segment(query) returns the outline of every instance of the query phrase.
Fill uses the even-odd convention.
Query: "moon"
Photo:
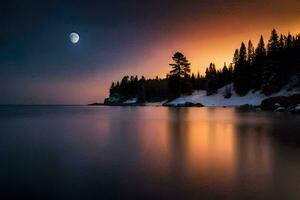
[[[74,44],[78,43],[80,38],[79,34],[74,32],[69,35],[70,41]]]

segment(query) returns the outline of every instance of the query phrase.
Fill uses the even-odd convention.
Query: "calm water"
[[[114,199],[118,198],[165,199],[300,199],[300,149],[298,145],[287,143],[275,135],[290,134],[298,134],[300,127],[300,117],[294,115],[257,112],[241,112],[231,109],[141,107],[0,107],[0,193],[6,199],[28,198],[51,199]]]

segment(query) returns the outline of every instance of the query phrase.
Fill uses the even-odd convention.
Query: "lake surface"
[[[287,142],[276,135],[300,134],[300,116],[280,113],[250,112],[243,112],[230,108],[176,108],[154,107],[97,107],[29,106],[9,107],[1,106],[0,111],[0,195],[6,199],[115,199],[224,199],[300,199],[300,149],[298,145]]]

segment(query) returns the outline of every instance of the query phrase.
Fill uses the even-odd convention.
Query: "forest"
[[[105,100],[105,103],[120,103],[136,97],[137,103],[152,102],[156,102],[166,100],[170,101],[182,95],[191,95],[194,90],[205,90],[207,95],[212,95],[218,92],[218,89],[230,84],[232,84],[233,88],[229,87],[224,94],[224,98],[231,98],[232,88],[238,95],[243,96],[250,92],[260,91],[267,96],[280,91],[283,86],[290,82],[293,77],[300,75],[300,34],[292,36],[289,32],[287,35],[279,34],[274,28],[269,39],[266,44],[262,35],[256,47],[255,47],[250,39],[246,45],[243,41],[240,47],[234,51],[232,63],[228,65],[225,63],[223,67],[217,68],[213,62],[206,68],[205,75],[191,73],[191,64],[183,53],[177,51],[172,58],[171,69],[164,79],[157,77],[153,79],[147,79],[143,76],[139,78],[138,76],[124,76],[121,81],[111,83],[109,98]]]

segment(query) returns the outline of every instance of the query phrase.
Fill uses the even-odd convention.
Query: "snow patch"
[[[167,100],[159,102],[146,102],[145,105],[148,106],[161,106],[167,102]]]
[[[188,96],[183,96],[176,99],[168,103],[168,105],[175,106],[184,104],[187,102],[193,103],[195,104],[200,103],[207,107],[225,107],[223,106],[229,107],[247,105],[255,106],[259,106],[264,99],[277,96],[286,96],[294,94],[299,93],[299,89],[296,89],[288,91],[287,88],[283,88],[280,92],[267,96],[263,94],[259,91],[254,92],[252,91],[248,92],[248,94],[242,97],[238,95],[232,89],[232,96],[229,98],[224,98],[225,91],[229,87],[233,88],[232,84],[223,87],[218,90],[218,93],[210,96],[207,96],[205,90],[195,91],[192,95]]]
[[[300,105],[298,104],[294,109],[295,112],[300,113]]]
[[[133,104],[137,103],[137,98],[131,98],[133,99],[128,99],[128,100],[123,102],[123,104]]]
[[[284,107],[280,107],[276,109],[275,112],[284,112],[286,109]]]

